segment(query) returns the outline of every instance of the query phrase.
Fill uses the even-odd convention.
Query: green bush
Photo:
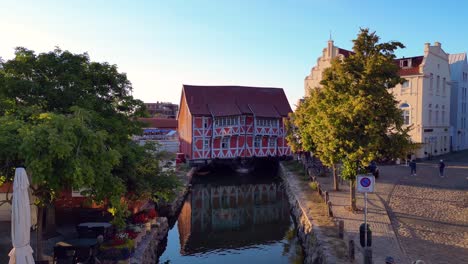
[[[310,182],[309,185],[311,189],[315,191],[318,190],[318,186],[317,182]]]

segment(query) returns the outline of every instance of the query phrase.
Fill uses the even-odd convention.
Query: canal
[[[160,258],[158,263],[170,264],[188,263],[192,264],[203,263],[220,263],[224,264],[245,263],[303,263],[303,256],[302,249],[296,235],[295,224],[291,217],[288,201],[281,179],[273,173],[259,173],[240,175],[233,172],[224,171],[202,176],[195,176],[192,181],[192,189],[185,200],[177,220],[168,233],[166,248]]]

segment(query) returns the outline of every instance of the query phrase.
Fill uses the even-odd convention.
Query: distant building
[[[444,52],[439,42],[435,42],[432,47],[428,42],[424,46],[424,55],[415,57],[395,59],[395,62],[400,68],[399,72],[400,76],[406,79],[406,82],[389,89],[399,103],[397,105],[402,111],[405,126],[413,126],[410,135],[413,142],[420,143],[425,143],[423,147],[415,153],[417,158],[421,158],[444,154],[450,152],[450,88],[451,80],[448,54]],[[324,69],[331,67],[331,61],[336,58],[345,58],[351,55],[352,51],[339,48],[334,45],[331,39],[326,48],[323,50],[322,55],[317,61],[317,65],[313,67],[310,74],[306,77],[304,82],[305,90],[305,95],[309,96],[309,89],[319,88]]]
[[[174,119],[176,118],[179,107],[177,104],[175,104],[167,102],[158,102],[154,103],[145,103],[145,107],[146,106],[149,113],[152,117],[163,118],[169,118]]]
[[[179,127],[178,128],[182,152],[191,163],[202,163],[214,159],[231,159],[290,155],[290,150],[285,139],[285,132],[284,121],[292,111],[283,89],[275,88],[265,88],[234,86],[200,86],[184,85],[182,91],[180,109],[178,116]]]
[[[161,150],[165,150],[170,152],[175,153],[179,152],[179,141],[177,132],[178,122],[176,119],[162,118],[139,118],[138,120],[144,124],[143,135],[139,136],[134,136],[134,140],[138,141],[141,145],[151,141],[159,144]]]
[[[452,85],[451,97],[450,122],[453,127],[452,132],[452,142],[453,150],[457,151],[458,150],[468,149],[468,138],[467,119],[468,115],[467,104],[468,74],[467,53],[460,53],[458,54],[450,54],[449,57]]]

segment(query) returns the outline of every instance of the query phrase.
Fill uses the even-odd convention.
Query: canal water
[[[229,264],[248,263],[303,263],[303,256],[302,249],[296,235],[295,225],[291,217],[287,196],[282,183],[279,177],[259,173],[244,175],[240,175],[233,172],[223,172],[201,176],[195,176],[192,183],[192,190],[185,200],[178,219],[169,231],[166,249],[160,257],[159,263],[170,264],[188,263],[192,264],[205,263]]]

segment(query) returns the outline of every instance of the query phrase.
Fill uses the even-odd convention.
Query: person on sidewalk
[[[385,259],[385,264],[395,264],[394,259],[393,257],[389,256],[388,255]]]
[[[439,169],[440,177],[444,177],[445,162],[444,164],[443,160],[440,160],[439,165]]]
[[[409,164],[411,171],[411,176],[416,176],[416,162],[413,160],[411,160]]]

